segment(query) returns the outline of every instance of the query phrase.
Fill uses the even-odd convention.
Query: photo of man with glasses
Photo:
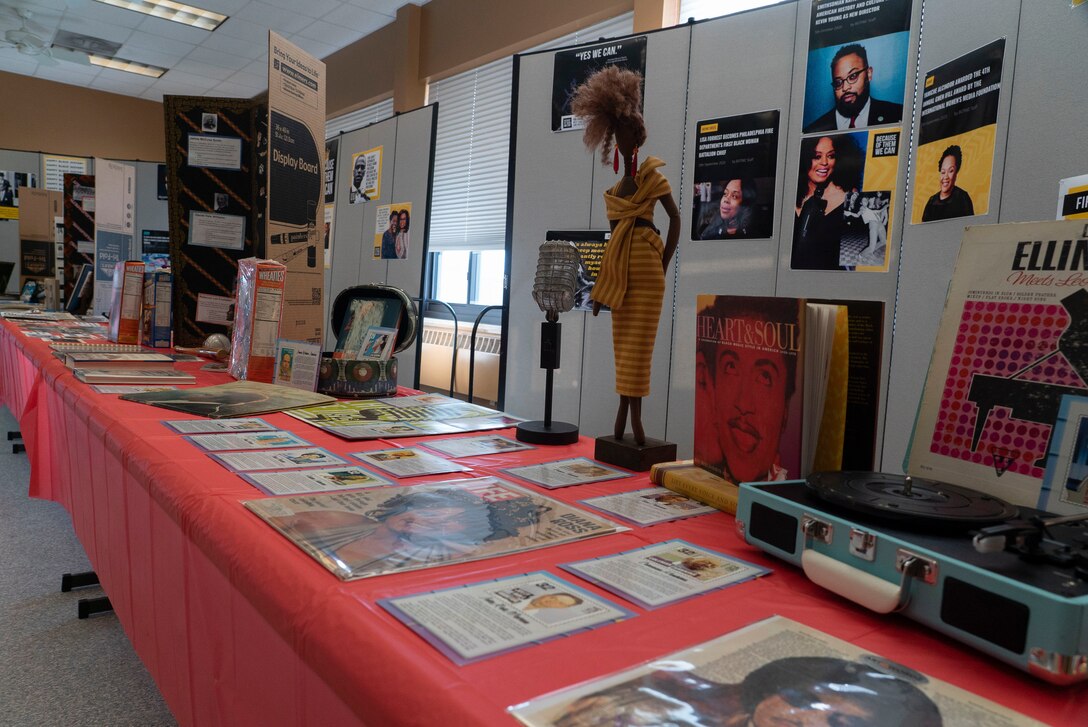
[[[870,65],[866,48],[857,42],[839,48],[830,62],[831,77],[830,82],[834,97],[834,108],[803,127],[804,133],[860,128],[876,125],[896,123],[902,120],[903,105],[871,97],[870,88],[873,79],[874,67]]]

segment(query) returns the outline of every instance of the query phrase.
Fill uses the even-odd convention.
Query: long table
[[[25,337],[9,322],[0,322],[0,395],[20,423],[31,464],[30,496],[61,502],[127,634],[179,722],[186,725],[371,724],[511,725],[506,707],[697,644],[778,613],[1051,724],[1086,724],[1088,688],[1054,688],[903,618],[876,615],[814,586],[797,570],[743,543],[729,514],[717,513],[514,555],[343,583],[244,508],[240,502],[266,496],[160,423],[188,416],[99,394],[74,378],[41,341]],[[556,565],[624,551],[677,537],[774,569],[769,576],[652,611],[623,602],[638,615],[632,619],[458,667],[376,604],[379,599],[542,570],[571,579]],[[460,460],[472,468],[471,476],[495,474],[512,465],[592,455],[591,440],[572,445]],[[392,441],[346,442],[280,413],[264,419],[338,454],[394,446]],[[646,474],[547,492],[567,502],[649,486]],[[225,383],[229,376],[199,371],[200,363],[183,363],[204,384]],[[619,601],[594,585],[579,582],[585,589]],[[451,477],[412,478],[410,484]]]

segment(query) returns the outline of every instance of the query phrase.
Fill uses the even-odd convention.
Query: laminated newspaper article
[[[493,476],[419,485],[247,501],[244,505],[344,581],[522,552],[616,532],[624,528],[556,500],[521,488]]]
[[[463,664],[634,616],[633,612],[548,573],[537,572],[408,596],[379,600],[380,604],[455,663]]]
[[[1009,727],[1042,724],[980,697],[791,620],[775,616],[729,634],[632,669],[557,692],[508,708],[522,723],[535,727],[591,727],[622,724],[749,725],[880,725],[884,727]]]

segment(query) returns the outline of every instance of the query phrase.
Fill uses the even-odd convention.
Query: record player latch
[[[833,537],[833,525],[826,521],[820,520],[810,515],[805,514],[802,518],[800,524],[800,529],[805,536],[826,544],[831,544]]]
[[[938,566],[936,561],[916,554],[901,548],[896,553],[896,570],[904,575],[918,580],[928,585],[933,585],[937,582]]]

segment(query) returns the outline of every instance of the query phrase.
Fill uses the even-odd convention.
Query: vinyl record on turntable
[[[889,519],[917,521],[919,525],[940,526],[979,526],[1003,521],[1017,515],[1018,509],[1005,501],[964,487],[923,479],[891,474],[859,471],[819,472],[811,474],[805,483],[823,500],[858,512]]]

